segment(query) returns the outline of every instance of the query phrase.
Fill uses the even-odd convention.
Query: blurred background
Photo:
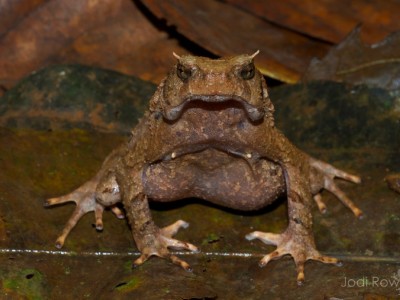
[[[298,82],[305,74],[313,58],[321,59],[339,44],[360,24],[360,40],[367,45],[381,42],[387,35],[400,29],[400,5],[398,1],[362,0],[343,1],[329,0],[320,1],[270,0],[261,1],[227,0],[182,1],[176,0],[25,0],[0,0],[0,85],[3,92],[9,89],[23,77],[34,71],[53,64],[76,63],[111,69],[158,83],[174,61],[172,52],[182,55],[187,53],[215,57],[260,51],[257,61],[258,66],[273,84]]]

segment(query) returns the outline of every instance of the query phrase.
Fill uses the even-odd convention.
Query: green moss
[[[124,293],[133,291],[134,290],[139,287],[142,281],[141,279],[135,276],[121,283],[116,286],[115,289],[116,290],[120,292],[124,292]]]
[[[132,268],[133,258],[128,260],[124,263],[123,268],[126,272],[131,272],[132,270]]]
[[[219,241],[221,238],[218,234],[212,233],[211,233],[207,235],[205,239],[202,240],[201,244],[202,246],[214,243]]]
[[[28,299],[37,300],[47,298],[44,295],[43,282],[43,278],[42,274],[38,271],[34,269],[23,269],[25,270],[16,271],[14,274],[10,273],[6,274],[2,279],[3,289],[12,294],[20,296]]]
[[[388,214],[388,216],[386,218],[390,221],[398,221],[400,220],[400,216],[397,214],[396,214],[390,213],[392,214]]]
[[[380,245],[384,239],[385,237],[385,232],[381,231],[383,232],[375,232],[374,236],[374,240],[376,244]]]
[[[219,209],[212,209],[212,211],[210,213],[210,219],[213,223],[213,226],[218,226],[231,227],[235,224],[237,216],[233,215],[235,214],[224,212],[223,210]]]

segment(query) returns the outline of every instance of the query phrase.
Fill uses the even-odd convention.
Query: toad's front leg
[[[337,258],[328,257],[320,254],[316,249],[312,231],[311,198],[311,193],[307,185],[307,181],[300,175],[300,170],[289,166],[286,173],[287,183],[289,224],[286,230],[281,234],[267,233],[256,231],[245,236],[247,240],[259,239],[265,243],[277,246],[277,249],[271,253],[263,257],[259,264],[264,267],[270,260],[278,259],[283,256],[290,254],[294,259],[298,273],[297,278],[298,283],[302,284],[304,280],[304,265],[306,261],[311,259],[326,263],[330,263],[334,264],[338,262]]]
[[[133,176],[128,178],[124,175],[122,180],[127,184],[121,184],[122,192],[122,199],[131,228],[132,234],[137,247],[141,253],[141,256],[133,262],[133,267],[140,265],[152,256],[156,256],[168,259],[174,263],[189,271],[191,270],[190,265],[176,256],[170,253],[169,248],[181,250],[188,250],[194,252],[199,252],[197,247],[189,243],[180,241],[171,237],[181,228],[186,228],[190,225],[184,221],[180,220],[164,228],[159,228],[152,219],[148,203],[147,197],[140,188],[141,184],[134,177],[139,178],[142,176]]]

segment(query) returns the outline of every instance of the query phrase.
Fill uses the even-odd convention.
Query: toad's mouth
[[[256,161],[261,158],[261,154],[254,150],[239,144],[233,144],[231,143],[227,144],[215,143],[211,141],[210,142],[193,144],[179,147],[163,155],[161,159],[156,161],[168,161],[175,160],[179,158],[189,154],[193,154],[203,152],[208,150],[221,152],[234,157],[239,157],[248,161]]]
[[[246,112],[249,119],[253,122],[259,121],[263,118],[265,113],[263,107],[257,107],[249,103],[243,98],[241,96],[233,95],[192,95],[187,97],[186,97],[182,103],[176,106],[172,107],[166,107],[163,112],[164,118],[170,121],[174,121],[178,119],[182,114],[185,109],[191,104],[196,103],[202,103],[204,107],[208,105],[211,107],[221,104],[232,103],[237,104],[233,106],[239,106],[243,108]]]

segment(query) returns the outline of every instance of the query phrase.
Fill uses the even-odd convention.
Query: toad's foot
[[[310,157],[310,164],[312,168],[311,184],[312,184],[314,190],[314,199],[321,213],[326,213],[326,206],[323,201],[320,193],[321,189],[326,189],[334,195],[346,206],[350,209],[357,218],[361,218],[363,215],[362,211],[358,208],[342,190],[335,184],[334,179],[338,178],[349,181],[355,183],[360,183],[361,181],[360,177],[353,175],[336,168],[329,164],[315,159]]]
[[[278,246],[277,249],[269,254],[265,255],[259,262],[260,267],[264,267],[270,260],[274,260],[286,255],[291,255],[295,262],[298,275],[297,276],[297,280],[299,285],[303,284],[305,278],[304,273],[304,265],[307,260],[316,260],[324,263],[337,264],[338,260],[335,258],[321,255],[315,248],[312,236],[295,234],[297,233],[291,231],[289,227],[285,232],[281,234],[267,233],[256,231],[246,235],[246,239],[249,240],[258,239],[267,244]]]
[[[89,212],[94,211],[95,217],[95,224],[96,230],[100,231],[103,230],[103,212],[105,207],[96,201],[95,196],[95,185],[90,181],[85,184],[73,192],[63,196],[54,198],[47,199],[44,204],[45,208],[50,206],[67,202],[76,202],[76,207],[72,215],[66,224],[63,230],[61,235],[57,238],[56,242],[56,246],[58,249],[62,248],[67,237],[70,232],[75,226],[82,216]],[[112,205],[111,208],[112,212],[120,219],[124,219],[124,214],[116,205]]]
[[[176,234],[180,228],[186,228],[190,225],[186,222],[181,220],[179,220],[174,223],[170,225],[159,230],[159,232],[152,238],[144,243],[142,242],[137,243],[139,248],[142,253],[140,257],[133,262],[133,268],[143,263],[153,255],[171,260],[175,264],[179,265],[184,269],[188,271],[192,270],[189,264],[169,252],[168,248],[171,248],[179,250],[186,250],[194,252],[199,252],[198,248],[192,244],[185,242],[180,241],[172,238],[172,236]]]

